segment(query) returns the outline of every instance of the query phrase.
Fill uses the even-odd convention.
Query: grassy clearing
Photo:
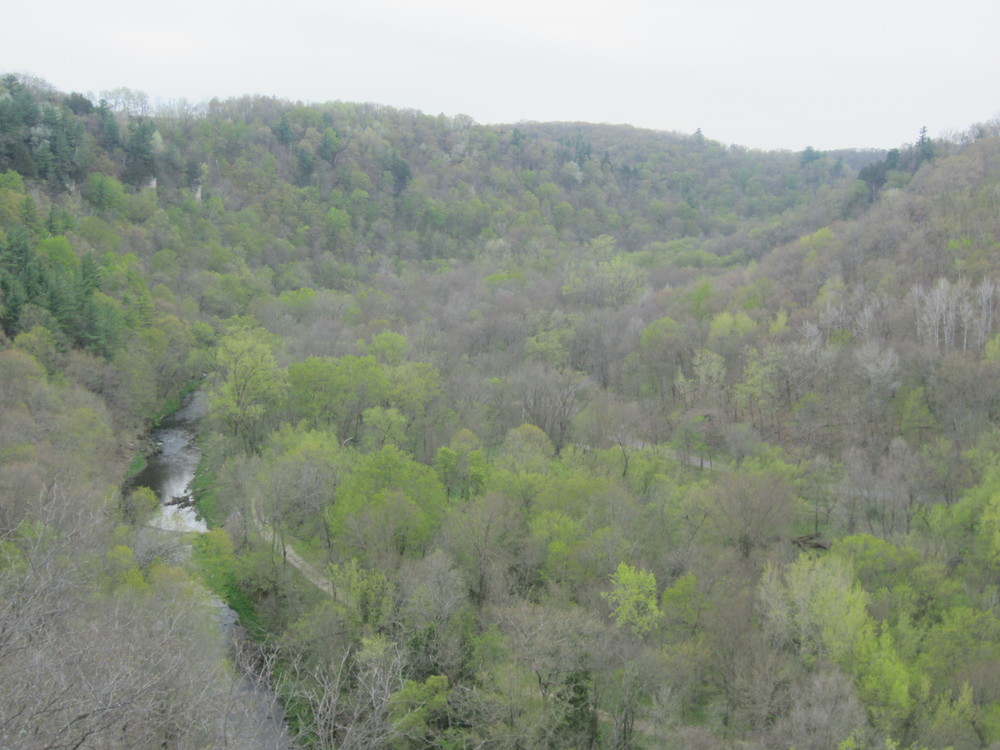
[[[218,508],[218,499],[215,490],[215,474],[203,461],[196,471],[191,487],[195,502],[195,507],[200,516],[204,519],[209,528],[220,526],[224,520]]]
[[[126,481],[136,476],[143,471],[147,464],[147,458],[144,452],[138,452],[133,456],[128,465],[125,472],[125,479]]]
[[[238,614],[240,622],[254,638],[260,638],[265,631],[250,599],[239,585],[239,562],[234,553],[232,543],[227,532],[219,527],[197,537],[192,544],[192,560],[198,576],[212,592],[221,598]]]

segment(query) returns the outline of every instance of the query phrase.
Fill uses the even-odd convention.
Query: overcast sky
[[[122,86],[146,92],[152,100],[186,99],[195,102],[253,93],[305,101],[368,101],[435,114],[467,114],[482,124],[556,120],[619,123],[680,132],[701,131],[711,139],[758,148],[895,147],[915,140],[922,125],[932,137],[1000,116],[1000,4],[994,1],[854,0],[821,4],[800,0],[616,0],[509,0],[500,4],[469,0],[243,0],[176,0],[160,3],[52,0],[12,4],[4,10],[0,70],[38,75],[60,90],[95,94]]]

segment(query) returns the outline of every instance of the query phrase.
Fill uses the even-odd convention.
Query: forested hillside
[[[303,748],[796,748],[1000,748],[1000,256],[1000,125],[987,122],[945,141],[914,127],[914,142],[891,151],[757,152],[686,134],[572,123],[496,126],[370,104],[302,105],[265,97],[151,108],[144,95],[123,88],[92,99],[8,75],[0,81],[0,739],[3,747],[245,747],[260,717],[240,685],[204,590],[226,597],[251,633],[242,661],[280,697],[294,741]],[[146,528],[156,498],[129,483],[150,426],[191,387],[209,395],[197,496],[212,530],[189,541]]]

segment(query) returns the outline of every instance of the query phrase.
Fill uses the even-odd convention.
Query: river
[[[164,530],[185,532],[190,531],[201,532],[208,531],[204,521],[197,516],[193,508],[164,505],[174,498],[188,495],[201,455],[196,439],[199,422],[207,412],[207,399],[203,391],[195,391],[187,395],[178,410],[164,419],[152,435],[157,447],[156,451],[148,457],[146,467],[133,479],[134,485],[148,487],[158,494],[161,503],[160,508],[149,522],[150,526]]]
[[[160,499],[160,507],[147,524],[155,534],[201,532],[207,531],[207,526],[192,508],[165,504],[176,498],[191,495],[191,486],[202,455],[196,439],[200,421],[207,414],[207,398],[203,391],[195,391],[186,396],[178,410],[164,419],[151,435],[157,449],[147,457],[146,467],[129,482],[133,486],[144,486],[154,491]],[[282,712],[273,694],[244,677],[239,681],[238,689],[253,702],[257,716],[253,728],[243,727],[254,736],[245,736],[239,746],[248,750],[271,750],[291,747]],[[206,592],[215,609],[217,621],[231,648],[238,648],[238,639],[245,637],[239,627],[237,614],[221,600]]]

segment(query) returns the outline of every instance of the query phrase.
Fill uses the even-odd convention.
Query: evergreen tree
[[[141,118],[131,121],[129,127],[129,134],[124,148],[125,152],[125,168],[123,177],[125,182],[136,188],[146,185],[150,179],[156,176],[156,169],[153,151],[153,137],[156,127],[152,120]]]

